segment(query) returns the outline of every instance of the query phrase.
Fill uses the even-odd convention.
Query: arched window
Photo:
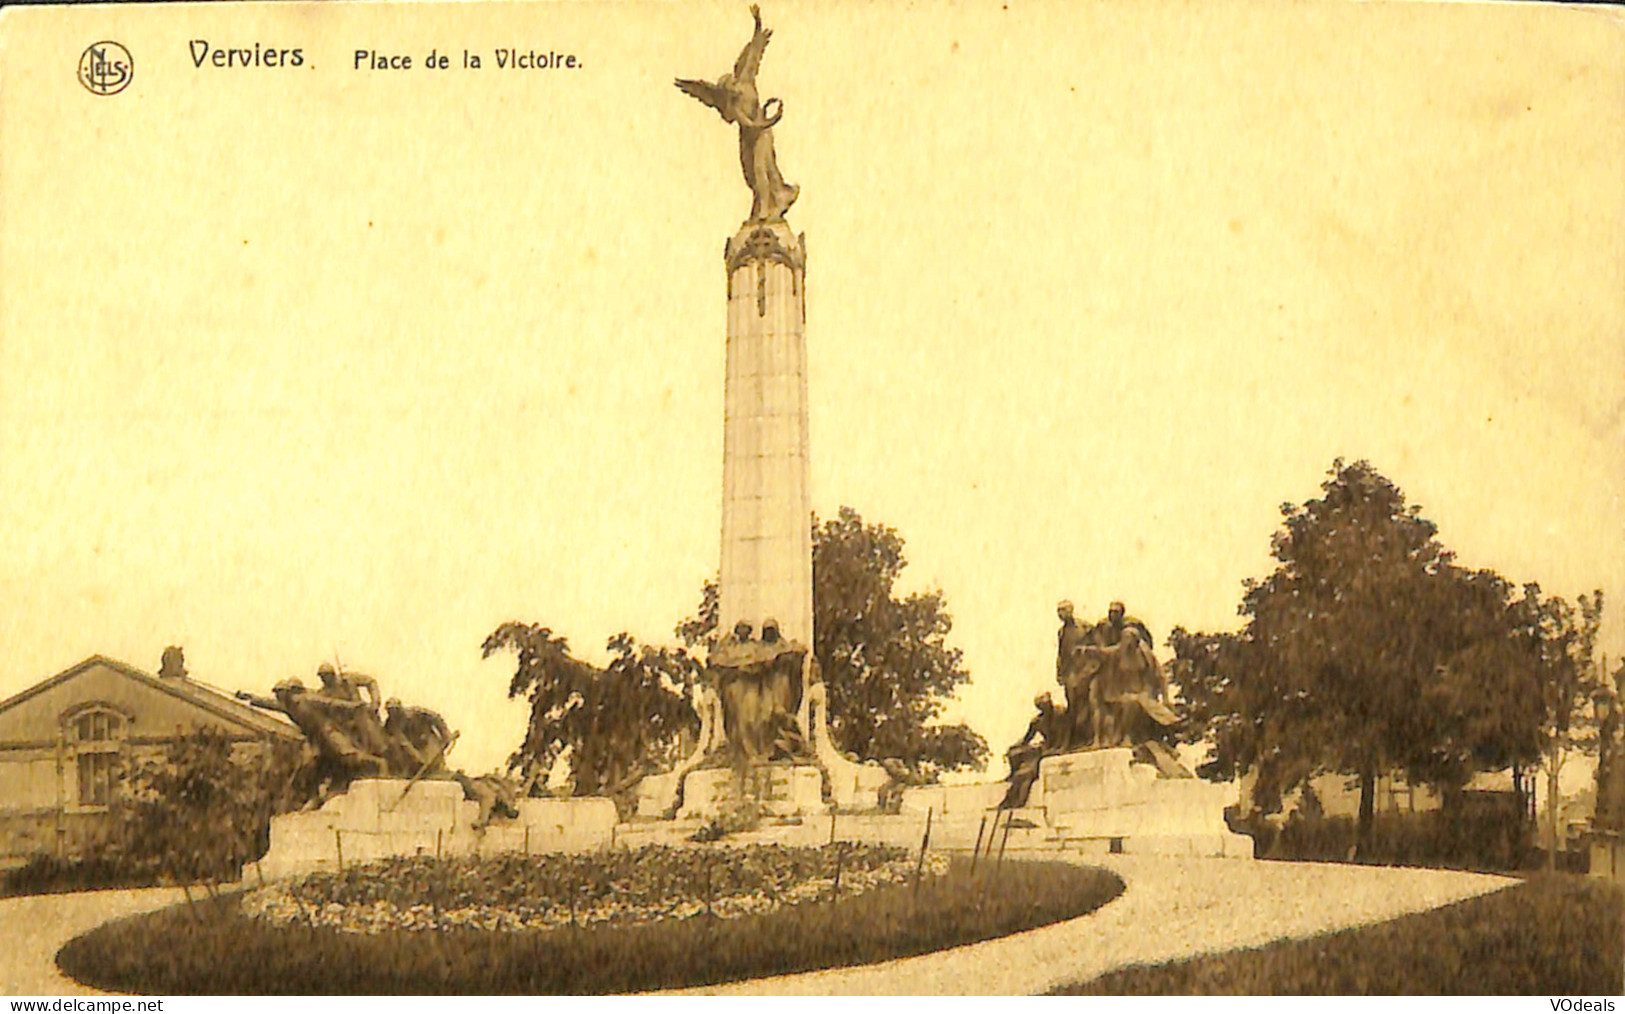
[[[69,712],[63,720],[65,738],[75,757],[77,780],[77,806],[98,808],[111,806],[115,798],[124,744],[128,732],[129,716],[107,705],[89,704]]]

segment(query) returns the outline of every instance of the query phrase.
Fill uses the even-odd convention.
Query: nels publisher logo
[[[78,79],[85,88],[95,94],[104,96],[116,94],[128,85],[133,75],[133,60],[128,50],[116,41],[101,41],[93,44],[86,49],[79,60]]]

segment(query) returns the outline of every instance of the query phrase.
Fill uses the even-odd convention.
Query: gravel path
[[[16,897],[0,901],[0,987],[0,995],[94,995],[98,993],[58,973],[54,956],[65,942],[107,921],[184,902],[184,895],[177,887]]]
[[[1031,995],[1065,983],[1087,980],[1124,965],[1165,961],[1197,954],[1255,946],[1282,938],[1302,938],[1438,907],[1516,884],[1513,878],[1457,872],[1328,864],[1112,856],[1090,858],[1087,862],[1115,870],[1128,885],[1122,896],[1088,916],[1008,937],[941,952],[867,966],[790,975],[683,992],[728,995],[897,995],[942,994]]]

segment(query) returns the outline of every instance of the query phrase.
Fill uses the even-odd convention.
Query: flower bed
[[[833,897],[838,864],[841,896],[852,896],[913,877],[917,861],[906,850],[892,846],[844,844],[812,849],[765,845],[723,850],[650,846],[636,850],[593,854],[444,859],[428,857],[397,858],[268,886],[249,893],[241,902],[244,914],[277,925],[301,925],[354,932],[552,929],[567,926],[626,925],[709,915],[730,920]],[[927,855],[923,873],[939,877],[949,869],[946,856]]]
[[[378,932],[349,932],[303,922],[277,923],[244,912],[242,895],[225,895],[106,924],[70,941],[57,955],[58,968],[81,983],[109,990],[163,994],[507,994],[528,995],[595,994],[714,984],[749,978],[888,960],[1018,932],[1087,913],[1119,894],[1123,881],[1106,871],[1060,862],[984,862],[973,871],[968,857],[952,857],[948,874],[853,893],[844,861],[840,895],[833,903],[781,904],[774,911],[731,918],[669,918],[617,926],[614,922],[559,930],[486,931],[470,923],[435,934],[396,928]],[[365,902],[404,900],[412,876],[391,880],[376,874],[395,864],[378,864],[370,877],[355,871],[356,894],[346,894],[351,876],[312,878],[300,890],[328,883],[334,903],[361,902],[361,890],[380,892]],[[498,882],[503,859],[477,864],[456,860],[422,867],[417,876],[442,879],[449,899],[455,870],[483,869],[491,889],[521,897],[519,885]],[[735,893],[721,873],[782,868],[718,854],[713,872],[714,897]],[[547,862],[596,862],[618,869],[613,853],[592,857],[552,857]],[[715,849],[650,859],[650,864],[703,863],[698,854]],[[560,868],[547,865],[515,875],[547,884]],[[880,853],[879,866],[894,863],[896,853]],[[812,879],[826,872],[808,861]]]

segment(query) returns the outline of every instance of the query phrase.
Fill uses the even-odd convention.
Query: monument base
[[[1231,832],[1224,820],[1224,809],[1235,802],[1236,787],[1197,779],[1163,777],[1154,765],[1134,763],[1131,748],[1086,751],[1043,758],[1026,806],[1010,812],[996,809],[1008,783],[920,787],[903,791],[903,812],[918,817],[929,809],[937,817],[932,839],[956,848],[986,831],[1011,847],[1059,849],[1090,854],[1137,854],[1252,857],[1252,839]],[[1013,828],[1007,833],[1002,826],[1007,820]]]
[[[813,757],[812,763],[775,762],[758,766],[760,770],[794,769],[795,775],[766,776],[778,782],[752,791],[765,812],[779,816],[828,811],[830,804],[844,812],[876,810],[880,793],[890,778],[880,764],[860,762],[839,752],[830,736],[827,718],[827,687],[817,681],[806,689],[797,719],[800,728],[808,731]],[[701,767],[720,746],[724,723],[720,701],[711,689],[701,686],[696,694],[696,708],[701,718],[701,732],[694,751],[672,771],[644,777],[637,787],[637,815],[646,819],[718,815],[727,804],[730,790],[720,784],[732,770]],[[829,795],[826,805],[823,792],[827,776]]]
[[[1150,853],[1154,854],[1252,856],[1252,839],[1231,832],[1224,820],[1225,807],[1235,802],[1235,788],[1198,779],[1160,777],[1155,766],[1133,763],[1133,750],[1120,748],[1059,755],[1043,759],[1028,805],[1043,808],[1054,839],[1085,851]]]
[[[536,853],[589,850],[612,843],[616,821],[615,805],[608,798],[525,799],[518,802],[518,819],[497,818],[481,830],[473,827],[479,816],[479,803],[466,800],[459,784],[440,780],[370,779],[353,782],[347,792],[331,797],[319,810],[278,816],[271,821],[269,850],[258,865],[266,878],[323,870],[336,870],[345,865],[390,857],[420,855],[484,855],[507,852]]]
[[[754,806],[762,816],[800,816],[827,812],[828,807],[823,800],[823,772],[815,765],[782,763],[760,764],[742,773],[729,768],[708,768],[689,771],[683,782],[683,803],[677,817],[711,819]]]

